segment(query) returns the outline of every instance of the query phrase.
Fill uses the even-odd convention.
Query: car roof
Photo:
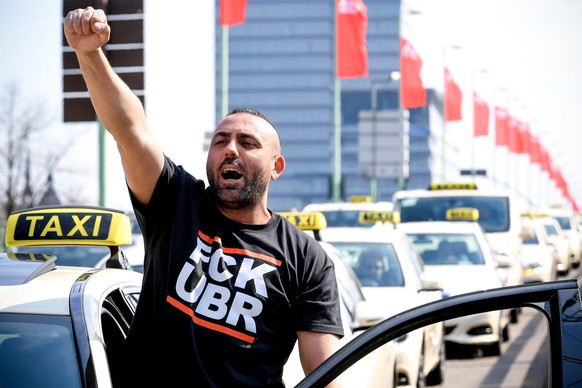
[[[379,202],[336,202],[314,203],[307,204],[303,209],[303,211],[317,211],[350,210],[383,210],[388,211],[392,210],[393,206],[391,202],[385,201]]]
[[[403,198],[407,198],[411,197],[415,198],[420,197],[436,197],[459,196],[480,196],[485,197],[496,196],[505,197],[514,195],[512,191],[506,189],[480,188],[478,189],[448,189],[434,190],[424,189],[402,190],[396,191],[393,195],[393,200],[397,200]]]
[[[73,295],[79,295],[91,305],[91,296],[99,299],[107,291],[123,284],[140,287],[142,275],[136,272],[125,270],[125,261],[120,259],[119,247],[132,242],[131,224],[128,216],[124,212],[113,209],[94,207],[55,206],[26,209],[11,213],[7,219],[5,240],[6,246],[12,249],[23,247],[37,247],[40,251],[33,253],[0,253],[0,312],[63,315],[70,315],[70,300]],[[47,253],[49,248],[61,245],[71,245],[109,247],[112,259],[107,263],[111,268],[100,270],[80,266],[74,267],[57,265],[58,257]]]
[[[478,223],[469,221],[420,221],[416,222],[408,222],[396,225],[398,229],[405,233],[409,233],[413,232],[420,233],[433,233],[437,232],[442,233],[457,233],[461,234],[472,233],[481,233],[482,230]]]
[[[132,271],[117,269],[96,270],[79,267],[56,266],[49,260],[43,263],[32,263],[28,272],[30,276],[21,276],[19,281],[15,281],[13,276],[9,278],[9,274],[19,271],[23,274],[24,270],[16,268],[24,263],[12,255],[1,253],[0,258],[0,313],[20,313],[66,315],[70,315],[70,298],[71,290],[76,281],[90,273],[95,273],[96,277],[91,275],[90,282],[92,289],[108,289],[113,284],[126,282],[130,283],[141,284],[141,275]],[[44,265],[49,269],[32,273]]]
[[[323,241],[333,242],[350,241],[373,242],[392,242],[397,239],[403,234],[394,228],[392,224],[374,224],[371,228],[353,227],[330,227],[320,230],[320,236]]]

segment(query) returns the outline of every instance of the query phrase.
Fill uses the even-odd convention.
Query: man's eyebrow
[[[219,137],[230,137],[230,132],[226,131],[218,131],[213,134],[212,138]]]
[[[240,139],[249,139],[253,140],[258,143],[262,143],[261,142],[255,135],[248,133],[240,133],[236,136]]]

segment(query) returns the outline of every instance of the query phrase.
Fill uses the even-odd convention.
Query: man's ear
[[[283,156],[279,155],[275,157],[274,164],[274,168],[272,172],[271,173],[271,180],[275,180],[281,175],[285,168],[285,160]]]

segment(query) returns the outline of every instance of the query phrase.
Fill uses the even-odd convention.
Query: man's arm
[[[339,348],[339,337],[333,334],[305,331],[297,331],[299,353],[302,366],[305,374],[309,374]],[[339,377],[327,386],[330,387],[340,387]]]
[[[71,11],[64,20],[64,32],[69,45],[75,50],[93,105],[100,120],[117,142],[127,183],[135,198],[143,204],[148,204],[156,183],[164,163],[164,156],[161,148],[148,126],[142,104],[137,97],[112,69],[101,48],[109,41],[110,27],[103,11],[89,8]]]

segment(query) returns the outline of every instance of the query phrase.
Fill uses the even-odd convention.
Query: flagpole
[[[331,195],[332,202],[339,202],[341,194],[341,93],[341,84],[337,72],[338,55],[337,48],[337,0],[333,0],[334,30],[334,67],[333,102],[333,163]]]
[[[219,107],[220,119],[224,118],[226,116],[228,108],[229,70],[229,26],[221,26],[221,63],[220,86],[221,91],[220,96],[220,103]]]

